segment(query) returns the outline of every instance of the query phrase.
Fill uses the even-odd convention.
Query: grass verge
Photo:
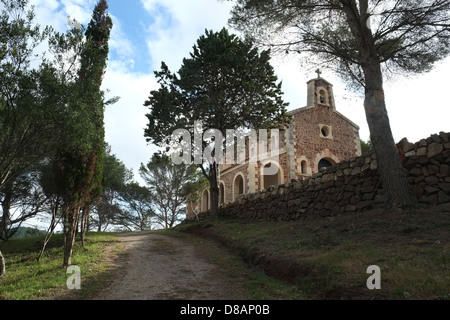
[[[181,224],[176,230],[195,234],[217,241],[225,246],[251,266],[258,268],[268,276],[275,278],[297,288],[299,294],[309,299],[424,299],[429,300],[450,299],[450,225],[449,214],[432,208],[427,209],[410,209],[399,212],[371,211],[313,220],[304,220],[292,222],[254,221],[226,218],[210,218],[196,222]],[[371,274],[367,274],[367,268],[372,265],[380,266],[381,290],[368,290],[366,283]]]
[[[5,243],[0,243],[0,248],[6,260],[6,273],[0,280],[0,299],[17,300],[62,299],[84,299],[90,297],[100,290],[105,281],[110,278],[115,269],[112,261],[121,249],[117,244],[115,235],[107,233],[88,233],[84,249],[77,241],[74,250],[72,265],[80,266],[81,276],[81,290],[67,290],[67,280],[70,276],[62,266],[63,258],[63,236],[59,234],[54,236],[49,244],[45,253],[39,262],[36,259],[42,244],[43,237],[37,237],[22,239],[13,239]]]

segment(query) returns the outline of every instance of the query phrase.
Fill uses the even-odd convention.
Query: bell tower
[[[316,71],[318,77],[307,82],[307,107],[310,108],[319,107],[323,107],[330,108],[335,111],[336,109],[334,98],[333,89],[333,85],[321,77],[322,72],[318,68]]]

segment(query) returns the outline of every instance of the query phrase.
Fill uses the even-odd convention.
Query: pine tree
[[[149,122],[145,132],[148,141],[164,146],[168,137],[177,129],[187,129],[194,138],[195,121],[203,121],[204,130],[215,129],[225,134],[226,130],[249,129],[268,129],[276,123],[288,123],[286,104],[282,98],[281,82],[277,83],[278,79],[270,62],[270,51],[259,52],[250,41],[243,41],[223,28],[220,32],[207,31],[198,39],[189,58],[185,58],[177,75],[170,72],[164,61],[160,72],[155,72],[156,77],[161,85],[161,89],[152,91],[149,99],[145,103],[151,110],[147,117]],[[216,215],[219,211],[219,162],[204,160],[200,168],[210,183],[212,215]],[[204,141],[201,152],[207,147]],[[215,141],[223,145],[224,141]],[[214,150],[219,153],[224,150]]]
[[[64,202],[63,210],[64,214],[64,267],[70,265],[78,222],[82,212],[82,240],[86,229],[86,223],[92,203],[98,199],[101,194],[101,183],[103,171],[104,147],[104,96],[100,88],[105,70],[109,50],[108,42],[112,25],[112,21],[107,12],[108,6],[106,0],[99,0],[93,12],[92,18],[85,32],[86,39],[81,53],[80,66],[77,79],[73,89],[73,96],[68,105],[68,117],[64,130],[65,142],[59,150],[55,163],[55,167],[59,189],[62,194]]]

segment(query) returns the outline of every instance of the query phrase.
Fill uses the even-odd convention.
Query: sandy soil
[[[192,244],[183,242],[181,239],[148,233],[135,235],[133,234],[120,236],[121,241],[127,251],[119,265],[123,271],[94,299],[99,300],[225,300],[236,300],[245,299],[240,288],[236,288],[233,281],[220,273],[219,267],[209,263],[202,257],[201,250]]]

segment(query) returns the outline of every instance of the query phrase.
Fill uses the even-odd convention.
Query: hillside
[[[34,228],[28,227],[19,227],[17,231],[12,238],[13,239],[26,238],[30,237],[34,237],[42,235],[45,235],[46,232],[45,231]]]
[[[214,282],[221,279],[236,293],[231,295],[236,299],[239,293],[251,300],[324,300],[329,299],[362,300],[450,300],[450,226],[449,213],[430,208],[392,212],[380,211],[369,211],[313,220],[302,220],[294,222],[233,219],[225,217],[204,219],[200,221],[181,224],[172,230],[143,233],[117,234],[89,233],[85,248],[76,245],[75,263],[81,267],[83,283],[81,292],[69,292],[66,287],[67,274],[61,267],[63,242],[61,235],[55,235],[42,261],[35,261],[43,238],[14,239],[0,245],[6,259],[7,273],[0,281],[0,300],[47,299],[90,299],[106,292],[112,282],[119,281],[110,291],[119,299],[134,297],[144,284],[139,270],[145,269],[150,289],[142,291],[145,297],[192,299],[209,295],[216,296],[219,291],[209,291],[211,286],[200,287],[204,277],[198,278],[200,264],[215,270]],[[368,277],[367,268],[376,264],[380,269],[381,290],[369,290],[366,285]],[[168,278],[156,288],[155,275]],[[121,294],[114,288],[127,289],[128,293]],[[223,290],[224,284],[211,287]],[[191,288],[193,276],[196,288]],[[137,248],[128,247],[129,243]]]
[[[176,230],[195,234],[218,241],[249,264],[261,270],[266,274],[295,286],[300,293],[310,299],[450,299],[450,225],[449,214],[434,208],[392,212],[382,211],[370,211],[314,220],[302,220],[295,222],[240,220],[228,218],[210,218],[181,225]],[[381,290],[368,290],[366,283],[371,274],[365,273],[370,265],[379,265],[381,272]]]

